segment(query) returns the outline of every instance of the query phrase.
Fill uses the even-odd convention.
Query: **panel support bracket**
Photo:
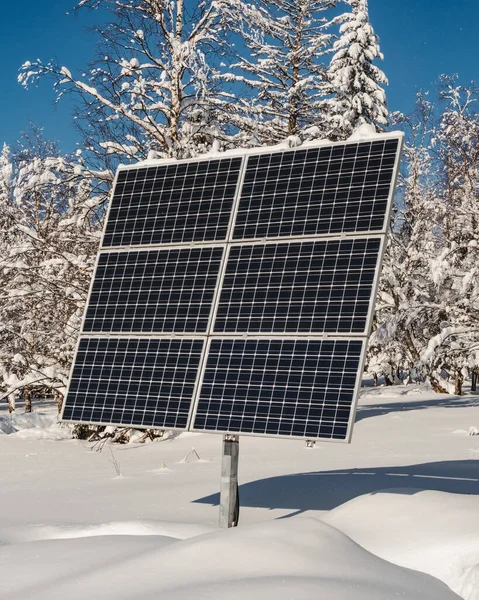
[[[223,435],[222,452],[221,480],[220,499],[220,504],[219,525],[223,528],[237,527],[239,519],[239,503],[238,480],[239,442],[239,436],[235,435]]]

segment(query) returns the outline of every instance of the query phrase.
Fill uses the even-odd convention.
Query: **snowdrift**
[[[395,489],[359,497],[331,511],[323,517],[324,521],[335,526],[372,553],[398,565],[419,570],[441,579],[453,590],[467,600],[479,600],[479,496],[450,494],[436,491],[423,491],[412,489]]]
[[[369,553],[333,527],[318,520],[298,517],[252,525],[231,530],[219,531],[183,540],[165,536],[108,536],[39,541],[0,547],[0,564],[9,566],[9,577],[0,581],[2,596],[14,600],[82,600],[86,598],[100,598],[104,600],[125,600],[135,597],[151,600],[161,597],[171,600],[186,600],[206,598],[210,600],[244,600],[245,596],[250,598],[320,600],[382,600],[399,597],[411,600],[452,600],[458,597],[442,583],[427,575],[393,565]],[[24,565],[28,565],[28,578],[25,577]]]

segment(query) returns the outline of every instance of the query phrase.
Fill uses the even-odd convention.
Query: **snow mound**
[[[189,538],[211,532],[211,528],[201,525],[155,521],[124,521],[82,526],[69,524],[41,525],[35,525],[20,527],[0,528],[0,545],[9,544],[14,544],[38,541],[70,539],[107,536],[159,536],[176,540]]]
[[[52,411],[47,412],[36,412],[20,414],[14,413],[0,416],[0,434],[14,435],[24,439],[43,439],[58,440],[71,439],[71,427],[58,424],[58,415]]]
[[[364,139],[369,139],[377,137],[380,137],[381,134],[378,134],[375,127],[372,125],[367,123],[363,123],[356,128],[352,134],[348,139],[349,142],[356,141],[360,141]]]
[[[348,502],[331,511],[323,520],[341,530],[366,549],[384,559],[405,567],[417,569],[444,581],[450,588],[467,600],[479,600],[479,496],[451,494],[442,492],[411,490],[404,489],[379,492],[362,496]]]
[[[181,541],[159,536],[108,536],[34,542],[0,547],[0,565],[8,565],[8,577],[0,578],[5,596],[33,600],[77,600],[97,597],[100,591],[102,600],[121,600],[139,596],[144,600],[166,597],[170,600],[201,599],[234,600],[246,597],[268,599],[382,600],[386,598],[403,597],[409,600],[452,600],[457,597],[442,583],[427,575],[395,566],[369,553],[333,527],[315,519],[292,518],[210,533]]]

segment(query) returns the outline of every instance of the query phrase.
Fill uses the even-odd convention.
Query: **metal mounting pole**
[[[221,477],[220,506],[219,525],[223,528],[228,528],[237,526],[239,518],[238,470],[239,448],[239,436],[233,435],[225,435],[223,438],[223,447]]]

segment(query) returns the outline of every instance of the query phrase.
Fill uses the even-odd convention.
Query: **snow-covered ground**
[[[217,530],[221,435],[185,434],[147,445],[106,446],[98,453],[89,443],[70,439],[69,429],[55,424],[54,406],[37,404],[34,414],[11,417],[0,408],[0,599],[18,600],[167,598],[172,599],[224,599],[249,598],[353,600],[387,600],[399,597],[414,600],[479,599],[479,435],[468,435],[479,429],[479,396],[440,396],[421,387],[403,386],[391,388],[364,388],[351,445],[321,443],[310,449],[301,441],[241,437],[240,447],[240,527],[227,531]]]

